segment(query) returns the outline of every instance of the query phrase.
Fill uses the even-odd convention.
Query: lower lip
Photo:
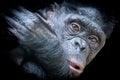
[[[70,67],[72,74],[73,77],[79,77],[82,72],[83,71],[77,70],[73,67],[70,65]]]

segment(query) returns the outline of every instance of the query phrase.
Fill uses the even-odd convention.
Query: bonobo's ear
[[[53,10],[51,9],[47,9],[49,10],[46,9],[44,10],[39,10],[38,13],[43,17],[45,17],[43,18],[47,20],[50,19],[53,14]]]
[[[49,7],[42,10],[41,8],[38,12],[38,13],[42,16],[47,20],[51,18],[53,14],[56,10],[60,9],[60,5],[57,4],[57,3],[53,3],[55,4],[49,6]]]

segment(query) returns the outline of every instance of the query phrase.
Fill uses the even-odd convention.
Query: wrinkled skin
[[[109,27],[113,27],[113,25],[105,24],[101,14],[97,9],[90,7],[86,7],[78,5],[74,5],[66,3],[64,3],[60,5],[56,4],[52,5],[52,7],[38,10],[38,12],[31,12],[28,10],[21,7],[19,7],[19,10],[13,10],[12,12],[14,16],[12,17],[6,17],[7,22],[9,23],[12,28],[8,29],[18,38],[18,41],[20,45],[18,47],[11,51],[11,57],[18,65],[22,66],[23,70],[29,73],[35,74],[37,76],[41,79],[66,79],[75,78],[79,76],[83,71],[86,65],[90,63],[90,62],[97,54],[102,48],[104,45],[108,34],[104,31],[105,28],[109,26]],[[108,31],[110,32],[109,29],[108,27]]]

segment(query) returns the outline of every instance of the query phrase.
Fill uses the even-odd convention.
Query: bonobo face
[[[94,8],[82,7],[77,7],[76,10],[68,10],[64,7],[63,7],[53,10],[54,11],[50,10],[46,11],[46,15],[45,13],[40,16],[42,16],[47,20],[50,25],[53,25],[50,27],[53,27],[56,34],[59,40],[61,45],[63,48],[65,52],[64,54],[67,56],[66,59],[68,62],[68,63],[72,77],[78,77],[83,71],[86,65],[87,64],[94,58],[99,51],[104,45],[106,38],[104,33],[102,29],[101,30],[102,24],[100,21],[101,21],[101,16],[99,12],[95,9]],[[40,11],[40,13],[44,12],[45,11]],[[97,17],[98,19],[96,19]],[[98,20],[99,18],[100,20]]]
[[[20,7],[18,11],[14,10],[11,12],[15,15],[14,16],[13,18],[7,17],[6,18],[8,22],[11,26],[12,27],[10,30],[18,39],[20,46],[12,51],[11,53],[12,57],[17,64],[22,66],[25,71],[29,73],[35,74],[40,78],[42,79],[47,78],[61,78],[59,79],[65,78],[65,79],[77,77],[82,73],[85,67],[96,55],[99,51],[104,45],[106,38],[106,37],[102,29],[103,26],[104,28],[104,25],[101,14],[95,9],[94,8],[86,7],[74,6],[66,4],[59,5],[55,4],[56,5],[52,5],[52,8],[47,8],[42,10],[42,9],[37,12],[33,13],[25,9]]]

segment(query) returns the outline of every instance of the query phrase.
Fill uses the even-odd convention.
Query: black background
[[[109,40],[107,40],[106,44],[102,50],[99,53],[96,57],[86,68],[84,72],[79,79],[82,80],[96,80],[100,79],[102,80],[107,79],[105,80],[111,79],[116,80],[116,79],[118,80],[119,70],[118,70],[120,67],[118,67],[119,63],[119,56],[120,52],[119,50],[120,46],[119,43],[120,39],[119,41],[120,33],[120,14],[119,10],[120,5],[118,0],[77,0],[85,4],[89,4],[97,7],[102,11],[106,12],[108,16],[114,16],[116,20],[116,24],[112,34]],[[8,52],[17,45],[16,40],[14,36],[10,35],[10,33],[6,30],[8,26],[4,20],[3,20],[2,16],[4,16],[4,14],[9,14],[9,9],[15,8],[20,5],[21,5],[33,11],[40,8],[38,7],[42,7],[50,5],[49,4],[54,2],[54,1],[58,2],[62,2],[62,0],[15,0],[17,1],[12,0],[6,1],[8,0],[0,0],[0,79],[3,80],[9,79],[14,80],[39,80],[33,75],[29,75],[24,73],[20,68],[21,67],[16,66],[9,58]]]

